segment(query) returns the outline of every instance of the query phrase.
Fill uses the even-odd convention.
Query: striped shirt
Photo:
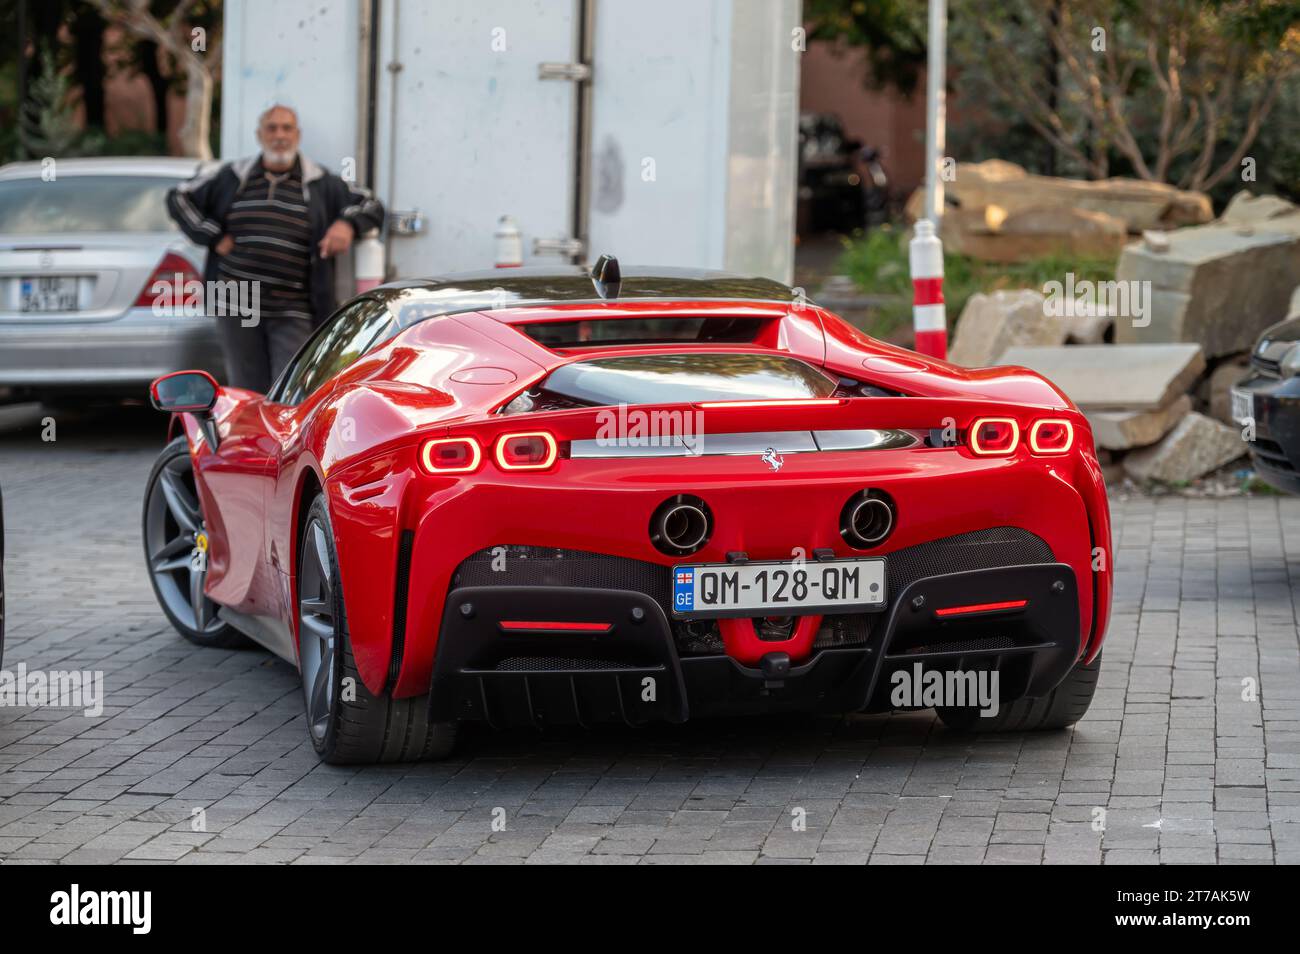
[[[235,241],[230,253],[219,260],[218,269],[221,279],[260,282],[261,315],[310,318],[312,314],[309,281],[312,245],[308,209],[303,190],[301,165],[296,159],[293,168],[281,173],[269,173],[258,159],[232,204],[226,219],[226,233]]]

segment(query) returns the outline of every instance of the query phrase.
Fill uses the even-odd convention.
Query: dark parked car
[[[1271,486],[1287,492],[1300,494],[1300,316],[1294,316],[1264,330],[1252,351],[1250,374],[1232,392],[1232,417],[1244,426],[1249,419],[1254,421],[1254,439],[1249,442],[1251,459],[1258,475]]]

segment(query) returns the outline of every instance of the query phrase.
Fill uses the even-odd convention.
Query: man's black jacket
[[[317,245],[329,227],[340,218],[352,225],[357,237],[383,226],[383,205],[366,190],[346,182],[300,153],[304,194],[307,202],[312,239],[310,281],[314,323],[320,325],[335,309],[335,258],[320,258]],[[244,181],[256,164],[256,156],[224,164],[198,175],[168,192],[167,205],[171,216],[190,239],[209,250],[204,268],[204,281],[218,281],[218,256],[213,248],[226,233],[226,217]]]

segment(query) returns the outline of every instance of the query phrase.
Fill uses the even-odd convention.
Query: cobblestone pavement
[[[529,862],[1068,863],[1300,861],[1300,666],[1293,582],[1300,574],[1300,500],[1266,497],[1247,500],[1134,499],[1115,503],[1118,593],[1098,695],[1086,719],[1070,732],[964,738],[945,732],[930,714],[694,722],[682,727],[534,735],[469,732],[457,757],[444,763],[353,769],[320,765],[306,740],[296,672],[262,651],[198,650],[168,628],[144,575],[138,525],[143,482],[161,440],[161,419],[136,415],[59,423],[58,441],[42,444],[34,427],[0,436],[0,473],[8,535],[8,668],[104,670],[107,705],[97,719],[69,709],[0,707],[0,861],[18,862]]]

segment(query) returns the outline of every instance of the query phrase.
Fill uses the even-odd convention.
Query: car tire
[[[188,641],[206,648],[233,649],[252,645],[250,640],[218,617],[218,606],[203,594],[207,568],[196,569],[192,563],[201,538],[206,553],[206,533],[200,501],[194,485],[193,469],[187,438],[183,434],[167,444],[155,462],[147,480],[142,519],[142,532],[147,570],[158,603],[171,624]]]
[[[427,696],[395,699],[390,694],[372,695],[359,675],[352,650],[332,528],[326,498],[319,494],[309,507],[299,543],[298,618],[299,655],[309,736],[318,755],[329,764],[360,764],[433,760],[447,757],[454,749],[457,731],[456,722],[431,722]]]
[[[1094,696],[1101,668],[1101,653],[1091,663],[1076,665],[1062,682],[1044,697],[1022,698],[1002,706],[996,716],[984,718],[977,707],[939,707],[935,710],[946,728],[964,732],[1001,732],[1051,730],[1063,729],[1079,721],[1088,710]]]

